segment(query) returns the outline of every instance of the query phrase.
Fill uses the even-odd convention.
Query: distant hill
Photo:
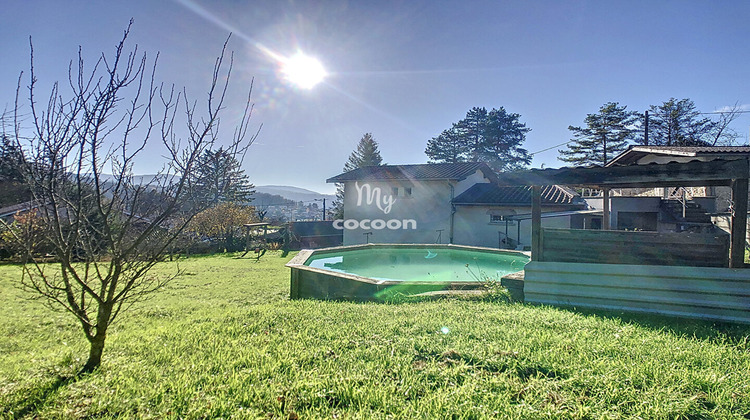
[[[261,192],[256,191],[252,196],[252,200],[250,204],[256,206],[293,206],[297,204],[297,201],[287,199],[279,195],[273,194],[269,194]]]
[[[253,187],[257,194],[253,194],[254,204],[275,205],[282,201],[284,205],[290,204],[278,199],[281,198],[295,202],[303,201],[306,204],[325,198],[327,201],[327,205],[331,205],[335,199],[335,195],[331,194],[323,194],[299,187],[279,185],[264,185]],[[146,185],[153,183],[158,176],[151,174],[149,175],[136,175],[132,177],[135,184]],[[105,182],[112,182],[115,178],[111,175],[105,174],[101,174],[100,179]]]
[[[329,194],[323,194],[302,188],[291,186],[267,185],[262,186],[255,186],[256,193],[261,193],[280,196],[286,199],[297,202],[302,201],[307,203],[319,199],[325,198],[327,201],[327,206],[335,200],[335,195]]]

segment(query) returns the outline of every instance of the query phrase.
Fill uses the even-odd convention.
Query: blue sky
[[[112,51],[131,17],[135,19],[131,39],[143,52],[160,53],[157,79],[185,87],[194,98],[204,98],[213,62],[230,30],[235,32],[229,47],[236,53],[232,89],[223,125],[229,126],[238,112],[251,79],[255,77],[253,124],[264,126],[243,165],[255,185],[286,184],[330,193],[335,188],[324,180],[338,174],[361,136],[369,131],[379,143],[384,160],[389,164],[424,163],[426,142],[460,119],[472,106],[504,107],[532,129],[524,146],[533,153],[570,140],[569,125],[581,125],[585,116],[612,100],[639,112],[671,98],[691,98],[701,111],[708,112],[738,103],[750,108],[750,2],[744,1],[342,1],[103,1],[6,1],[0,31],[3,64],[0,68],[0,107],[12,107],[18,75],[29,66],[28,36],[33,38],[38,79],[43,91],[55,80],[66,80],[68,64],[81,45],[86,57]],[[263,50],[287,57],[300,50],[319,59],[331,75],[312,90],[295,89],[279,77],[278,64]],[[153,149],[137,162],[135,171],[142,174],[154,172],[160,167],[159,150]],[[561,167],[556,148],[535,155],[532,166]],[[732,126],[748,141],[750,114],[744,114]]]

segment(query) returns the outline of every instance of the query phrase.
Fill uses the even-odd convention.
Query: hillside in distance
[[[255,186],[254,189],[256,193],[261,193],[280,196],[286,199],[297,202],[302,201],[307,204],[316,200],[326,199],[328,205],[332,204],[335,199],[335,195],[329,194],[323,194],[302,188],[291,186],[269,185],[264,185],[262,186]]]
[[[335,199],[335,195],[331,194],[323,194],[310,190],[294,186],[278,185],[265,185],[259,186],[255,185],[253,189],[257,192],[253,196],[254,200],[253,204],[272,205],[286,205],[290,204],[286,200],[296,203],[301,201],[308,205],[317,200],[326,199],[327,205],[331,205]],[[161,180],[159,175],[149,174],[145,175],[137,175],[133,176],[133,183],[137,185],[151,185]],[[115,179],[112,175],[106,174],[100,174],[100,180],[107,183],[112,183]]]

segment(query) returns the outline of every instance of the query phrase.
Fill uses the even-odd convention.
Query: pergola
[[[748,202],[748,182],[750,167],[747,159],[732,160],[694,161],[683,163],[674,162],[663,164],[631,165],[627,166],[538,169],[499,174],[500,185],[519,185],[532,186],[532,260],[540,254],[541,222],[541,185],[562,185],[597,188],[603,190],[603,217],[602,230],[609,230],[609,191],[614,188],[724,186],[730,186],[732,191],[731,240],[729,266],[733,268],[744,267],[744,259]]]

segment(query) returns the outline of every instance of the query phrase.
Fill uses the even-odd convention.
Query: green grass
[[[81,417],[166,418],[288,418],[292,412],[302,418],[386,418],[431,419],[456,418],[750,418],[750,328],[745,327],[614,313],[588,312],[471,300],[453,299],[395,304],[332,302],[288,299],[289,274],[279,253],[269,253],[258,263],[229,256],[190,258],[179,263],[187,273],[131,312],[110,330],[102,370],[76,381],[63,380],[81,366],[87,348],[77,324],[65,313],[52,312],[14,287],[20,273],[17,266],[0,266],[0,417],[77,418]],[[173,273],[175,263],[164,263],[157,269]]]

